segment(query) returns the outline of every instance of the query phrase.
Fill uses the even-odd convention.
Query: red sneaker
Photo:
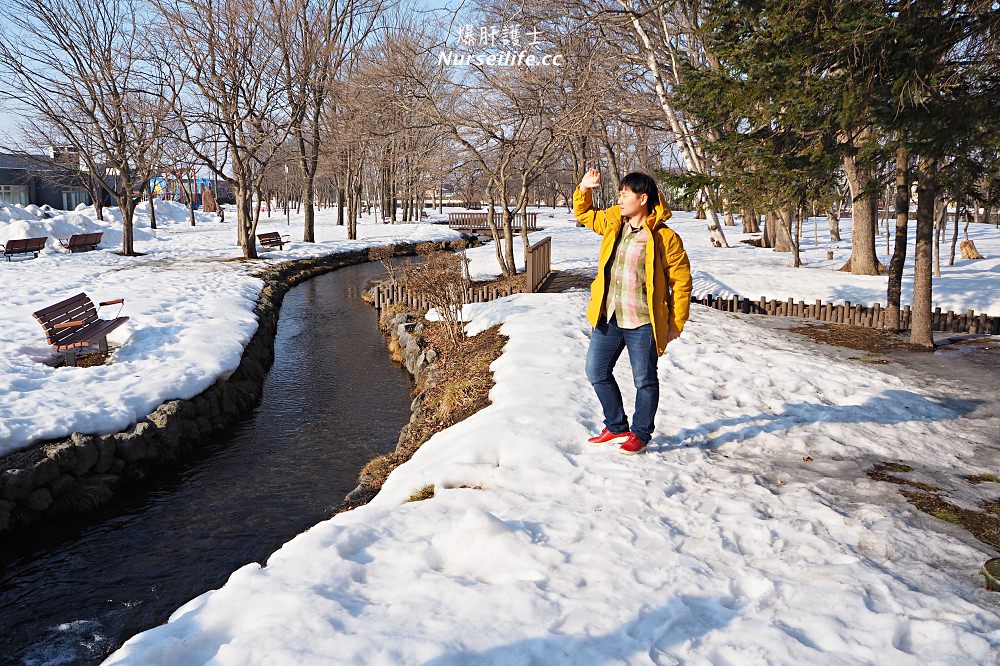
[[[634,433],[630,432],[619,450],[624,454],[629,455],[643,454],[646,450],[646,446]]]
[[[612,433],[605,427],[600,434],[594,437],[589,438],[588,442],[595,445],[606,444],[620,444],[626,441],[631,436],[635,436],[629,432],[620,433],[618,434]]]

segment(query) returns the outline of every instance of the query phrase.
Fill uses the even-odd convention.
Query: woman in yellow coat
[[[603,408],[605,429],[589,441],[594,444],[620,444],[620,450],[627,454],[643,453],[652,435],[659,394],[656,366],[668,343],[679,336],[688,318],[692,286],[690,263],[679,236],[664,224],[671,214],[652,177],[639,172],[630,173],[622,181],[617,205],[605,210],[594,210],[591,190],[600,184],[600,172],[590,169],[574,193],[574,214],[580,222],[602,236],[597,275],[592,285],[587,317],[594,329],[588,352],[586,371]],[[621,393],[612,372],[624,349],[628,351],[636,393],[636,401],[631,430],[625,413]]]

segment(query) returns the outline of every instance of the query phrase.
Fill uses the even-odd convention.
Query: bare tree
[[[304,209],[304,242],[315,241],[315,185],[324,135],[323,120],[326,108],[345,87],[338,85],[344,66],[370,35],[385,4],[382,0],[338,0],[326,3],[316,3],[309,0],[268,0],[274,15],[283,17],[281,24],[286,28],[278,43],[282,60],[282,79],[289,105],[292,136],[298,153],[297,160],[303,179],[302,202]]]
[[[157,0],[157,8],[166,21],[166,46],[174,69],[185,78],[172,81],[176,90],[175,112],[180,118],[180,136],[194,155],[218,177],[234,186],[237,206],[237,243],[242,247],[244,258],[257,258],[255,233],[258,219],[254,212],[254,197],[261,190],[267,169],[289,134],[290,126],[286,90],[282,82],[282,64],[278,40],[286,32],[282,27],[288,16],[275,14],[272,6],[249,0]],[[209,146],[222,146],[221,154],[209,150]]]
[[[95,3],[84,0],[7,0],[1,9],[8,22],[0,39],[0,67],[14,79],[19,102],[35,113],[28,126],[39,134],[52,129],[75,151],[97,185],[116,200],[122,213],[123,231],[122,254],[134,255],[133,220],[136,201],[133,194],[137,176],[143,174],[152,147],[160,134],[168,105],[161,73],[136,27],[147,20],[136,0],[111,0]]]

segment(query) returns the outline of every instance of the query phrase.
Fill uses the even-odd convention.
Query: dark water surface
[[[383,273],[381,267],[365,264],[322,275],[289,291],[283,303],[275,345],[276,359],[264,385],[263,398],[253,415],[178,467],[157,477],[152,486],[124,494],[99,513],[67,523],[44,526],[0,542],[0,664],[74,664],[98,662],[137,632],[165,622],[171,612],[200,593],[220,587],[234,570],[251,561],[262,562],[282,544],[324,518],[355,485],[358,472],[367,460],[392,448],[409,415],[411,381],[406,372],[389,360],[384,340],[377,329],[375,310],[361,301],[360,294],[366,281]]]

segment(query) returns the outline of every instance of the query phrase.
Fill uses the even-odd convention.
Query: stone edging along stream
[[[238,368],[226,378],[221,378],[199,395],[187,400],[173,399],[162,404],[146,417],[122,432],[108,435],[73,434],[67,438],[37,443],[0,457],[0,533],[61,517],[87,513],[108,502],[120,486],[140,484],[154,471],[174,463],[196,448],[199,441],[223,431],[251,411],[260,399],[264,380],[274,360],[274,344],[280,308],[286,291],[303,281],[343,267],[366,262],[368,258],[366,250],[286,262],[266,268],[256,275],[266,281],[254,310],[258,320],[257,330],[245,348]],[[414,255],[416,243],[400,243],[393,248],[396,256]],[[450,241],[439,246],[449,250]]]

